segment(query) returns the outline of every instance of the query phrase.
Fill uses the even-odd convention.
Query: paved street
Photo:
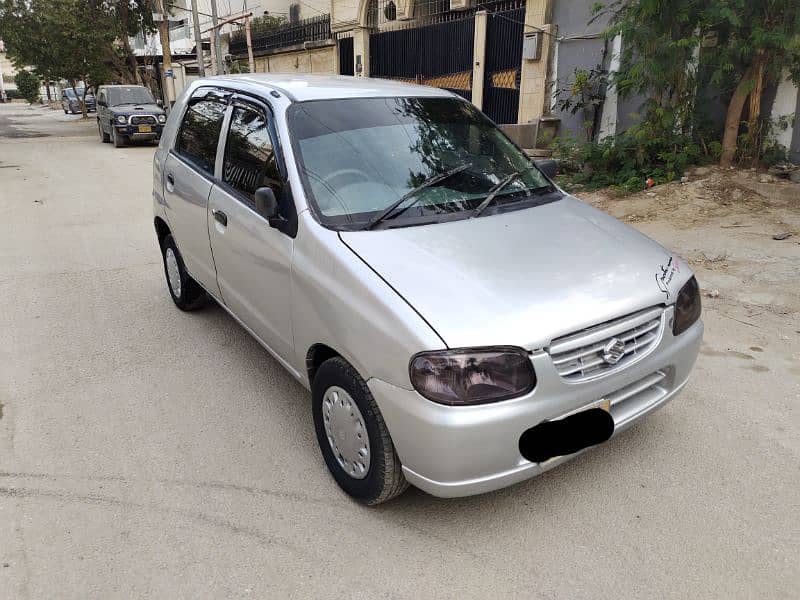
[[[681,397],[624,435],[543,476],[504,490],[473,498],[441,501],[413,489],[394,502],[372,509],[353,504],[333,483],[318,451],[306,392],[218,306],[188,315],[174,308],[166,289],[151,217],[151,145],[115,149],[99,141],[94,122],[22,104],[0,106],[0,598],[285,598],[796,598],[800,583],[800,415],[800,320],[797,313],[728,318],[705,299],[706,340],[692,380]]]

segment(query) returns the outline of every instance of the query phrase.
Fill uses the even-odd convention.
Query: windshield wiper
[[[450,177],[471,167],[473,163],[466,163],[440,174],[434,176],[426,180],[421,184],[411,190],[389,206],[380,214],[369,222],[364,229],[368,230],[372,229],[388,217],[404,202],[408,199],[416,195],[422,190],[438,183]],[[414,205],[420,199],[418,198],[399,211],[393,216],[397,216]]]
[[[534,165],[530,165],[522,169],[511,174],[502,180],[489,190],[489,192],[485,199],[475,208],[470,218],[474,218],[480,215],[492,202],[495,198],[504,188],[527,172],[534,168]],[[551,189],[551,185],[545,185],[528,191],[528,195],[530,195]]]

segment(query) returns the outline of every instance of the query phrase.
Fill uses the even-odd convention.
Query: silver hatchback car
[[[310,391],[316,435],[327,466],[343,490],[364,504],[378,504],[399,495],[410,483],[436,496],[455,497],[490,491],[532,477],[615,435],[672,399],[687,383],[703,334],[699,288],[687,263],[637,231],[564,193],[483,114],[462,98],[443,90],[382,80],[320,76],[249,75],[203,79],[192,83],[172,109],[154,160],[155,227],[171,296],[180,310],[194,310],[212,297]]]

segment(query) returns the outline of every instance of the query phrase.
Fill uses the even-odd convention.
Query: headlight
[[[163,124],[164,123],[166,122],[166,115],[161,114],[157,116],[157,118],[158,122]]]
[[[117,123],[122,124],[126,124],[127,122],[127,117],[123,115],[118,115],[116,118]]]
[[[681,289],[677,297],[675,305],[675,315],[673,325],[673,334],[678,335],[686,330],[700,317],[701,311],[701,301],[699,287],[694,275]]]
[[[413,387],[424,397],[435,402],[450,405],[468,405],[500,401],[523,395],[531,391],[536,383],[535,373],[527,353],[523,349],[512,347],[494,347],[490,348],[452,350],[420,353],[412,357],[410,364],[410,376]]]

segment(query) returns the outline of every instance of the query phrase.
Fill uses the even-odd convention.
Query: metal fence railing
[[[330,25],[330,15],[326,14],[297,21],[296,23],[287,23],[267,30],[251,32],[253,51],[256,52],[297,45],[306,42],[330,40],[332,36]],[[229,45],[230,54],[243,55],[247,53],[247,47],[245,35],[243,31],[232,33]]]

